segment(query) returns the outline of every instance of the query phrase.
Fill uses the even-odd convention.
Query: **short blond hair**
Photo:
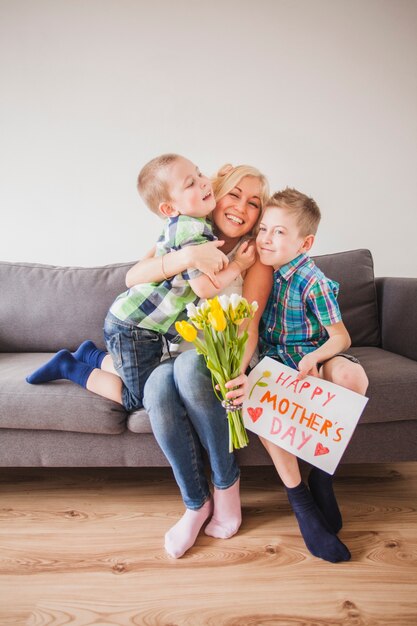
[[[304,237],[310,235],[315,235],[317,231],[321,218],[320,210],[314,199],[304,194],[293,188],[288,187],[283,190],[275,193],[269,198],[265,204],[265,208],[274,207],[286,209],[296,216],[297,224],[299,228],[299,234]]]
[[[220,168],[216,176],[212,178],[212,182],[213,190],[216,202],[232,191],[239,183],[242,179],[248,176],[259,179],[260,183],[260,205],[261,210],[256,224],[253,230],[255,230],[261,217],[262,211],[269,197],[269,185],[265,176],[255,167],[247,165],[241,165],[233,166],[229,163]]]
[[[137,181],[137,188],[140,195],[149,209],[160,217],[159,206],[161,202],[169,202],[171,199],[166,177],[165,174],[169,166],[173,164],[177,159],[182,158],[179,154],[168,153],[159,156],[151,160],[143,167],[139,173]]]

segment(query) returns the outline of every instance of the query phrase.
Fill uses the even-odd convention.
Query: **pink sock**
[[[239,494],[240,478],[232,486],[226,489],[214,489],[214,512],[211,520],[205,530],[205,534],[213,537],[226,539],[232,537],[238,531],[242,520],[241,513],[240,492]]]
[[[181,518],[165,535],[165,548],[168,554],[174,558],[180,558],[187,550],[193,546],[204,522],[211,516],[213,505],[211,497],[199,510],[187,509]]]

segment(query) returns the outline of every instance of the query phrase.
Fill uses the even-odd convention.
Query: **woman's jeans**
[[[192,350],[180,354],[176,358],[165,361],[152,372],[145,385],[143,404],[149,416],[154,434],[161,448],[171,465],[186,507],[190,509],[199,509],[211,495],[204,469],[204,456],[203,447],[207,451],[211,467],[213,485],[219,489],[226,489],[235,483],[239,476],[239,470],[234,454],[229,452],[228,422],[225,411],[213,390],[210,373],[207,368],[203,357]]]

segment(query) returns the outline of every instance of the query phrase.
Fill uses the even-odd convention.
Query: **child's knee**
[[[348,360],[346,363],[340,366],[334,374],[332,381],[337,384],[357,393],[364,395],[367,389],[369,382],[365,372],[362,366],[358,364],[350,363]]]
[[[365,371],[361,365],[357,366],[358,371],[356,383],[357,385],[357,392],[363,395],[365,394],[367,390],[369,385],[369,381]]]

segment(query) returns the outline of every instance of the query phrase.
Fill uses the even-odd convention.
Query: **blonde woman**
[[[209,520],[204,533],[219,538],[228,538],[237,532],[241,522],[241,511],[239,489],[239,470],[235,457],[228,450],[228,424],[224,410],[213,391],[210,375],[202,358],[193,350],[186,350],[175,357],[165,361],[152,372],[145,386],[143,402],[150,418],[154,434],[161,448],[171,465],[186,508],[184,515],[165,535],[165,548],[172,557],[179,558],[193,545],[204,523]],[[222,269],[254,233],[264,204],[268,196],[268,186],[265,177],[255,168],[244,165],[233,167],[229,165],[222,168],[212,183],[217,204],[212,214],[213,229],[219,240],[224,242],[220,249],[225,256],[213,268],[211,243],[166,254],[164,269],[168,276],[174,275],[193,264],[214,278],[213,271]],[[243,275],[239,275],[223,293],[241,293],[250,301],[256,300],[260,306],[252,323],[242,370],[244,372],[257,345],[259,320],[272,286],[272,271],[257,260]],[[133,267],[128,278],[132,283],[160,280],[162,276],[158,259],[150,257]],[[227,384],[231,387],[229,398],[239,400],[241,378]],[[211,468],[212,496],[205,472],[205,451],[208,456]],[[206,246],[209,254],[204,256]],[[189,254],[196,255],[190,260]]]

